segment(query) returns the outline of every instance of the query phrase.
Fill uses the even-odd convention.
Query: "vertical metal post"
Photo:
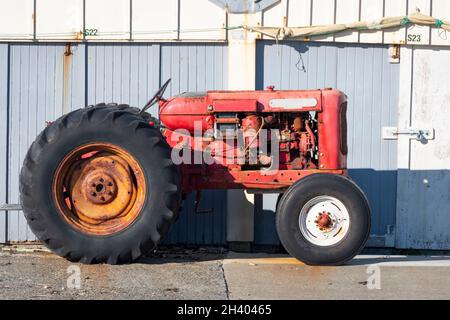
[[[33,41],[36,41],[37,37],[36,36],[36,26],[37,14],[36,10],[37,6],[37,0],[34,0],[33,5]]]
[[[361,21],[362,9],[362,0],[359,0],[358,16],[358,21]],[[360,43],[360,31],[358,31],[358,43]]]
[[[7,74],[6,78],[7,82],[7,90],[6,119],[7,123],[6,128],[6,150],[5,155],[6,159],[5,182],[5,198],[7,204],[9,201],[9,165],[10,143],[9,145],[10,137],[10,110],[11,106],[10,97],[10,84],[11,70],[10,72],[11,66],[11,44],[8,44],[7,51]],[[9,240],[8,235],[9,237],[9,212],[7,209],[5,212],[5,242],[7,243]]]
[[[175,39],[180,40],[180,31],[181,15],[181,0],[178,0],[177,17],[177,38]]]
[[[130,18],[129,25],[129,40],[132,41],[133,39],[133,0],[129,0],[130,2],[130,11],[129,20]]]
[[[337,22],[337,0],[334,0],[334,12],[333,23],[336,24]],[[336,36],[337,35],[333,34],[333,42],[337,41],[336,40]]]
[[[86,27],[86,0],[83,0],[83,8],[82,17],[83,21],[82,32],[82,37],[83,41],[86,41],[86,35],[85,31]]]

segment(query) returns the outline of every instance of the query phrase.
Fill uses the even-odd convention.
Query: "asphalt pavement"
[[[72,263],[53,254],[38,246],[5,246],[0,248],[0,299],[195,299],[383,299],[450,299],[450,256],[399,256],[359,255],[347,265],[336,267],[309,267],[287,255],[236,253],[219,248],[205,248],[190,250],[177,248],[157,251],[132,264],[118,265],[87,265]]]

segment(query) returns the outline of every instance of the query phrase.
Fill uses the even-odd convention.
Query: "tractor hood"
[[[323,90],[286,90],[280,91],[269,89],[261,91],[219,91],[197,92],[187,92],[173,97],[168,100],[160,102],[159,117],[161,121],[167,128],[172,130],[179,129],[185,129],[192,133],[194,130],[194,122],[196,122],[197,128],[202,128],[202,130],[213,128],[215,118],[218,113],[233,113],[240,114],[290,112],[321,111],[322,105],[322,94]],[[326,91],[341,95],[342,93],[332,89]]]

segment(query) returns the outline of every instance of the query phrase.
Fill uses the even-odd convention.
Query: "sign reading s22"
[[[85,29],[84,31],[84,35],[87,36],[96,36],[98,32],[98,29]]]

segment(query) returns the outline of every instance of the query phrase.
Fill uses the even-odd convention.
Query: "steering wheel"
[[[148,109],[161,99],[171,80],[171,78],[169,78],[157,91],[154,95],[145,105],[140,112],[140,114],[142,114]]]

